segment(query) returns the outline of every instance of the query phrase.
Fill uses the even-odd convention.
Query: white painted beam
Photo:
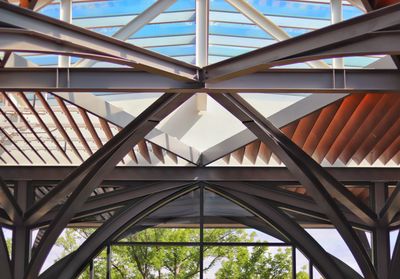
[[[60,0],[60,20],[64,21],[68,23],[72,23],[72,0]],[[59,55],[58,58],[58,66],[61,67],[69,67],[70,65],[71,57],[69,56],[63,56]]]
[[[203,67],[208,65],[208,57],[209,19],[209,0],[196,0],[196,65],[199,67]],[[207,94],[203,93],[196,93],[196,108],[199,113],[201,113],[207,110]]]
[[[342,4],[342,0],[332,0],[330,1],[331,9],[331,23],[334,24],[341,22],[343,19]],[[341,69],[344,68],[344,62],[343,58],[333,58],[333,68],[337,69]]]

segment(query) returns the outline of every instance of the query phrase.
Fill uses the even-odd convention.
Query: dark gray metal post
[[[111,245],[109,244],[107,244],[106,252],[107,256],[107,262],[106,275],[106,279],[111,279]]]
[[[29,262],[30,255],[31,239],[31,233],[30,229],[26,227],[23,223],[17,222],[13,228],[12,255],[12,261],[13,267],[14,279],[23,279],[25,274],[25,270]],[[33,201],[33,188],[25,181],[19,181],[15,186],[14,190],[15,194],[14,194],[17,202],[23,213],[30,206]]]
[[[389,274],[388,273],[390,261],[390,247],[389,230],[388,225],[385,219],[379,219],[378,224],[373,233],[373,256],[374,264],[376,267],[377,272],[380,279],[387,279]],[[387,188],[384,182],[378,182],[372,185],[373,205],[375,210],[379,215],[379,213],[385,205],[387,198]]]
[[[203,279],[204,265],[204,185],[201,185],[199,190],[200,192],[200,239],[200,248],[199,246],[200,251],[199,255],[200,271],[200,279]]]

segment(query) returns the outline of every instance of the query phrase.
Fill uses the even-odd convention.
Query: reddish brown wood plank
[[[397,99],[396,95],[392,94],[385,94],[378,102],[368,115],[366,119],[362,122],[358,130],[354,134],[350,141],[349,140],[339,157],[343,163],[347,164],[348,162],[356,151],[362,144],[366,140],[368,136],[374,129],[385,115],[394,104]]]
[[[388,109],[387,113],[381,117],[377,125],[366,138],[363,142],[359,147],[356,152],[353,156],[353,158],[357,163],[361,163],[365,158],[369,157],[368,161],[371,161],[371,154],[381,138],[383,137],[394,124],[400,116],[400,110],[398,109],[400,105],[400,98],[397,96],[397,100],[390,109]]]
[[[314,157],[317,162],[321,163],[324,158],[329,151],[335,140],[353,113],[364,97],[364,96],[359,94],[355,94],[348,97],[343,100],[340,106],[333,119],[329,125],[325,133],[318,144],[316,149],[314,153]]]
[[[324,108],[323,108],[321,112],[316,121],[314,126],[310,132],[303,146],[303,150],[311,156],[313,155],[316,148],[318,144],[332,120],[335,114],[341,105],[342,101],[338,101]]]
[[[383,96],[380,94],[367,94],[356,108],[349,118],[340,132],[336,137],[333,144],[327,154],[326,157],[332,165],[337,159],[342,152],[347,142],[351,140],[353,136],[358,130],[360,126],[374,108],[381,98]]]

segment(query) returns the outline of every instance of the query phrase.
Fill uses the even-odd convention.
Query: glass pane
[[[185,246],[165,246],[119,245],[112,247],[112,265],[111,274],[113,279],[138,278],[183,278],[192,279],[199,278],[200,263],[200,252],[199,247]]]

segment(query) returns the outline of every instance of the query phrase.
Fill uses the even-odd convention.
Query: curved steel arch
[[[116,238],[127,229],[141,220],[156,210],[174,200],[198,188],[198,186],[191,186],[183,188],[161,192],[154,194],[135,202],[121,210],[106,222],[87,239],[76,251],[57,263],[51,268],[40,276],[39,279],[53,278],[57,277],[59,279],[72,279],[79,275],[92,258],[96,255],[104,248],[107,243]]]
[[[210,94],[214,99],[240,120],[251,131],[278,156],[291,172],[295,176],[307,190],[323,212],[327,215],[334,226],[336,227],[351,251],[365,277],[369,279],[374,279],[378,278],[375,268],[367,251],[354,230],[338,206],[333,197],[347,207],[355,214],[364,221],[372,225],[376,224],[376,214],[368,207],[360,203],[351,192],[347,189],[332,176],[322,169],[320,165],[313,160],[278,129],[274,126],[237,94]]]
[[[229,190],[222,189],[221,187],[211,185],[206,188],[228,199],[255,214],[275,228],[279,232],[289,238],[295,245],[295,246],[300,248],[304,253],[316,266],[319,270],[326,278],[339,279],[356,279],[363,278],[354,271],[351,273],[351,268],[343,266],[321,247],[305,230],[282,211],[279,209],[256,197],[247,194]]]

